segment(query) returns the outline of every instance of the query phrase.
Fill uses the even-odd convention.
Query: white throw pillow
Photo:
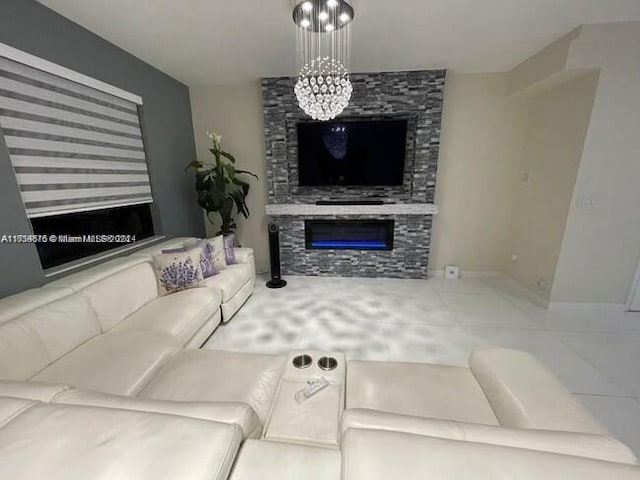
[[[203,276],[200,265],[201,248],[195,248],[184,252],[162,253],[153,255],[153,260],[154,266],[158,280],[160,296],[168,295],[173,293],[192,288],[196,288],[205,286]]]
[[[216,270],[220,271],[226,269],[227,265],[225,253],[224,237],[221,235],[207,240],[211,248],[211,256],[213,265]]]

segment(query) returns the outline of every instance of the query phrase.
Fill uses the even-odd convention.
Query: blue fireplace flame
[[[315,240],[311,242],[312,248],[349,248],[372,249],[378,249],[383,250],[387,248],[386,242],[382,241],[354,240]]]
[[[326,219],[324,220],[305,220],[305,245],[307,249],[344,250],[360,250],[389,251],[393,249],[393,237],[394,221],[385,219]]]

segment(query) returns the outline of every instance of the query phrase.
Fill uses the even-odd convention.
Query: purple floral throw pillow
[[[200,248],[200,265],[203,276],[204,279],[214,276],[220,272],[215,267],[213,263],[212,252],[210,245],[204,240],[198,240],[185,243],[182,249],[191,249]]]
[[[186,251],[170,253],[164,253],[153,255],[153,261],[158,280],[160,295],[163,296],[192,288],[196,288],[204,286],[204,282],[200,265],[200,254],[201,248]]]
[[[169,253],[184,252],[191,249],[199,248],[201,249],[200,256],[200,267],[204,278],[206,279],[219,273],[213,265],[209,246],[206,241],[202,240],[197,241],[187,242],[181,247],[162,251],[162,253]]]
[[[205,240],[209,246],[209,250],[211,254],[212,259],[212,263],[215,268],[219,272],[227,268],[227,264],[226,260],[224,239],[222,235],[216,236],[218,237],[210,238]]]
[[[227,265],[237,264],[237,261],[235,255],[234,246],[235,234],[231,234],[224,237],[224,245],[225,257]]]

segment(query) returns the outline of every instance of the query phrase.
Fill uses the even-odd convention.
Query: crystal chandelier
[[[349,102],[353,89],[349,76],[351,24],[354,17],[354,10],[349,0],[294,0],[293,19],[297,27],[298,78],[294,90],[300,107],[315,120],[328,121],[341,114]]]

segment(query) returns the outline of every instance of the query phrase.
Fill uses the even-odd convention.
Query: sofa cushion
[[[73,290],[66,288],[53,288],[49,289],[39,288],[28,290],[0,299],[0,324],[6,322],[32,310],[59,299],[72,294]]]
[[[253,440],[247,440],[242,446],[238,455],[230,480],[254,480],[258,478],[262,480],[340,480],[341,458],[340,451],[332,449],[284,443]]]
[[[96,315],[87,299],[77,294],[73,294],[43,305],[7,322],[0,324],[0,378],[7,380],[26,380],[88,340],[100,333],[100,327]]]
[[[79,292],[90,300],[98,316],[103,332],[108,331],[127,317],[158,296],[158,290],[156,276],[152,265],[148,262],[141,262],[117,272],[105,278],[99,280]]]
[[[230,352],[219,350],[183,350],[170,359],[140,393],[141,398],[184,401],[226,401],[246,403],[254,409],[263,425],[275,394],[283,366],[286,359],[280,356]]]
[[[107,393],[126,395],[134,395],[140,390],[167,358],[179,350],[180,346],[179,342],[169,335],[151,331],[119,331],[95,337],[48,367],[32,379],[36,381],[56,383],[66,383],[81,388],[85,388]]]
[[[566,480],[570,479],[591,480],[613,479],[620,480],[638,480],[640,476],[640,466],[603,461],[553,453],[464,441],[458,441],[396,432],[362,429],[349,429],[342,438],[343,463],[342,480],[387,480],[391,479],[420,480],[427,478],[442,480],[476,479],[507,480]]]
[[[124,257],[119,257],[66,276],[50,282],[42,287],[46,289],[55,288],[65,288],[70,289],[76,292],[98,281],[106,278],[116,273],[149,260],[145,257],[141,257],[128,256]]]
[[[237,426],[171,415],[101,408],[42,404],[31,407],[0,429],[0,478],[11,479],[86,480],[91,479],[180,480],[223,480],[227,478],[242,437]]]
[[[182,291],[166,296],[157,298],[144,306],[117,325],[113,331],[149,330],[168,333],[176,338],[185,346],[200,329],[220,308],[221,297],[219,292],[211,288],[199,288]]]
[[[230,265],[218,274],[212,277],[205,279],[205,284],[209,287],[215,288],[221,292],[222,296],[222,303],[226,303],[231,300],[236,293],[248,282],[252,280],[250,268],[247,264],[237,264],[233,265]]]
[[[352,428],[361,428],[394,431],[441,438],[499,445],[578,456],[622,463],[637,464],[638,460],[633,452],[625,445],[613,438],[599,435],[557,431],[505,428],[498,426],[459,422],[395,414],[365,409],[353,409],[345,411],[342,420],[342,432]]]
[[[376,410],[400,414],[486,424],[497,425],[497,420],[481,389],[469,369],[449,366],[409,363],[350,361],[347,368],[346,409],[358,408]]]
[[[471,370],[477,379],[502,426],[510,427],[558,430],[606,435],[610,435],[607,429],[599,422],[581,405],[575,399],[569,390],[538,360],[527,352],[502,348],[483,348],[473,351],[469,361]]]
[[[92,406],[151,412],[177,415],[238,425],[242,430],[244,438],[259,436],[261,430],[261,425],[255,413],[248,404],[232,402],[168,401],[145,399],[116,395],[112,395],[88,390],[70,389],[57,395],[53,403],[62,404]]]

